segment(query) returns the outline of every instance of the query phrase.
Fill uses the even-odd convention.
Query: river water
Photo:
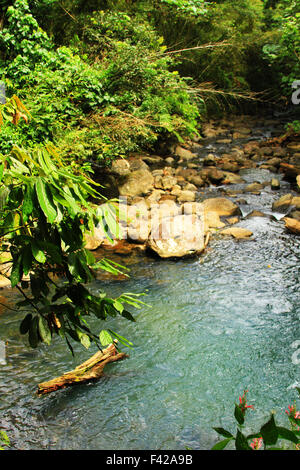
[[[135,346],[127,360],[106,366],[104,377],[97,382],[64,390],[42,397],[35,396],[37,384],[61,374],[82,362],[96,350],[84,352],[81,347],[75,347],[76,357],[73,358],[59,339],[55,339],[50,349],[43,345],[37,350],[31,350],[17,329],[22,315],[2,308],[0,326],[0,340],[6,342],[6,364],[0,364],[0,425],[8,432],[14,449],[187,449],[210,449],[218,439],[212,426],[221,426],[235,430],[233,414],[234,404],[245,388],[249,390],[248,401],[256,408],[249,412],[249,431],[264,421],[272,410],[276,410],[279,422],[286,423],[284,410],[296,399],[295,385],[300,385],[300,366],[292,358],[295,342],[300,340],[299,237],[286,233],[283,223],[271,217],[252,217],[243,219],[238,225],[253,230],[253,240],[214,239],[206,253],[199,258],[176,261],[139,257],[131,260],[131,278],[127,280],[108,281],[96,280],[91,287],[95,293],[104,287],[113,297],[123,292],[148,292],[147,302],[152,306],[143,308],[136,316],[138,321],[134,324],[122,318],[109,320],[108,326],[133,341]],[[261,195],[243,194],[249,206],[271,213],[272,201],[279,195],[266,186]],[[272,175],[265,170],[246,170],[243,175],[248,183],[260,178],[270,180]],[[0,299],[13,303],[18,297],[14,291],[1,291]],[[288,183],[283,183],[281,194],[290,191]]]

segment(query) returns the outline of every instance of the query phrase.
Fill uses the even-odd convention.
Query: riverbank
[[[120,237],[111,244],[105,240],[104,233],[100,226],[94,237],[88,237],[87,248],[92,249],[102,248],[122,254],[128,253],[133,250],[153,252],[162,258],[196,255],[203,252],[210,237],[222,235],[242,239],[256,236],[252,232],[241,227],[239,223],[244,217],[272,217],[279,221],[284,220],[287,230],[300,235],[300,199],[298,192],[297,178],[300,174],[300,138],[296,136],[282,138],[285,132],[284,123],[278,119],[268,119],[249,116],[235,116],[217,121],[211,121],[203,126],[201,138],[165,148],[163,155],[132,155],[127,159],[120,159],[113,162],[111,169],[106,172],[104,179],[109,181],[109,188],[113,195],[119,197],[120,220],[123,229]],[[257,200],[267,192],[273,199],[272,207],[262,207],[263,211],[251,210],[244,195],[254,195]]]

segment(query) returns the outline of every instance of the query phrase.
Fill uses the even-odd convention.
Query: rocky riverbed
[[[178,258],[202,254],[212,237],[227,236],[237,239],[253,239],[256,234],[239,223],[246,217],[272,217],[285,224],[287,231],[300,235],[300,136],[285,137],[285,119],[269,119],[250,116],[234,116],[215,121],[210,121],[202,125],[201,135],[183,143],[161,146],[160,155],[144,154],[129,155],[126,159],[115,160],[99,179],[105,185],[110,195],[117,197],[119,202],[112,205],[103,205],[98,208],[104,219],[94,233],[86,236],[86,248],[98,251],[99,257],[107,252],[126,255],[133,252],[157,255],[161,258]],[[112,242],[107,239],[104,228],[111,215],[118,217],[121,229],[117,237],[110,226]],[[8,285],[7,279],[0,275],[0,288]],[[271,208],[265,205],[265,200],[271,203]],[[247,195],[252,197],[249,205]]]
[[[278,222],[283,219],[288,231],[300,234],[300,195],[298,194],[300,181],[300,137],[281,137],[285,134],[284,119],[268,119],[249,116],[239,116],[206,123],[202,127],[202,135],[180,145],[176,144],[163,148],[160,155],[132,155],[125,159],[116,159],[106,173],[105,178],[113,195],[120,197],[119,204],[122,235],[111,243],[106,240],[101,224],[93,236],[88,237],[87,244],[88,249],[107,248],[121,254],[126,254],[135,250],[155,253],[162,258],[190,256],[203,252],[212,236],[230,236],[236,239],[248,239],[256,236],[253,232],[240,226],[240,221],[246,217],[274,217]],[[263,194],[269,194],[273,201],[272,209],[256,211],[245,199],[246,194],[255,196],[258,200]]]

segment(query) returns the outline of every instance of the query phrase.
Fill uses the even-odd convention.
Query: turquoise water
[[[240,224],[252,229],[256,236],[253,241],[215,240],[205,255],[197,259],[178,261],[141,260],[132,266],[131,280],[104,283],[106,289],[114,296],[124,291],[149,291],[148,300],[153,308],[144,308],[137,316],[138,322],[134,324],[122,319],[110,321],[109,326],[132,340],[135,344],[129,359],[107,366],[104,378],[96,383],[80,386],[38,398],[34,393],[38,383],[61,374],[87,358],[91,353],[77,348],[77,355],[74,361],[60,341],[56,339],[52,348],[42,347],[38,350],[31,351],[17,331],[21,315],[7,311],[1,315],[0,339],[7,341],[7,364],[0,366],[1,422],[11,436],[14,448],[35,449],[182,449],[188,447],[199,449],[209,448],[218,440],[212,426],[222,426],[233,429],[233,405],[245,388],[249,388],[249,401],[256,409],[249,412],[249,423],[264,420],[270,410],[275,409],[284,421],[284,410],[297,396],[292,387],[300,378],[300,365],[292,364],[293,342],[300,339],[299,313],[299,239],[285,233],[282,223],[259,217],[244,221]],[[95,292],[103,286],[103,282],[97,281],[92,285]]]

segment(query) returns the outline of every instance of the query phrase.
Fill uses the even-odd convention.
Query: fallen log
[[[124,353],[119,353],[116,348],[117,341],[116,340],[112,343],[103,351],[99,351],[86,361],[75,368],[75,369],[49,381],[38,384],[37,394],[42,395],[53,392],[57,390],[72,386],[97,380],[102,376],[104,368],[106,364],[124,359],[128,356]]]

